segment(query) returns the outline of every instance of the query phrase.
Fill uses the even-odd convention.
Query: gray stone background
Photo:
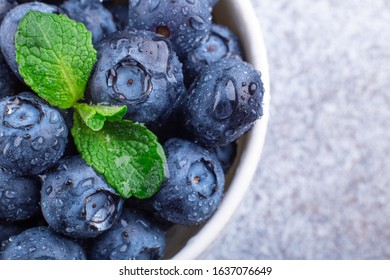
[[[252,0],[263,31],[269,58],[271,82],[271,115],[263,155],[250,189],[230,223],[211,249],[201,257],[207,259],[390,259],[390,145],[390,0],[316,0]]]

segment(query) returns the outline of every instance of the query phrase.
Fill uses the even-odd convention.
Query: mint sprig
[[[103,174],[107,182],[121,195],[125,198],[132,196],[139,198],[148,198],[156,192],[165,178],[165,154],[155,135],[144,126],[122,119],[127,110],[126,106],[119,107],[87,104],[77,102],[84,98],[84,93],[88,80],[96,59],[96,52],[92,44],[92,36],[82,23],[78,23],[65,16],[35,11],[30,11],[20,21],[16,35],[16,59],[19,65],[19,71],[26,83],[41,97],[46,100],[52,105],[65,109],[74,108],[74,124],[71,131],[76,145],[83,159],[95,169],[98,173]]]
[[[94,167],[96,171],[104,175],[108,184],[114,187],[122,197],[127,198],[134,196],[138,198],[147,198],[153,195],[159,188],[165,177],[165,157],[163,149],[157,140],[157,137],[145,127],[127,120],[122,120],[114,122],[106,122],[101,130],[95,131],[88,128],[82,120],[79,114],[75,111],[74,118],[74,124],[71,131],[76,145],[86,162]]]
[[[64,15],[60,15],[35,11],[29,11],[21,20],[18,26],[18,30],[15,35],[16,51],[16,60],[19,65],[19,71],[25,82],[35,92],[42,98],[46,100],[53,105],[65,109],[72,107],[78,100],[83,98],[87,82],[96,59],[96,52],[92,44],[92,35],[83,24],[70,19]]]

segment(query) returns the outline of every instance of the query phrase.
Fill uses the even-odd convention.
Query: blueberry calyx
[[[15,96],[5,103],[5,108],[3,116],[3,125],[12,128],[24,129],[28,129],[32,127],[36,124],[39,124],[41,120],[44,115],[42,108],[36,101],[24,99],[18,96]]]
[[[115,67],[108,70],[106,74],[107,80],[107,85],[112,88],[112,92],[109,93],[113,98],[120,101],[121,100],[130,103],[141,103],[146,101],[149,95],[153,88],[152,80],[151,75],[143,65],[136,60],[130,57],[124,59],[115,65]]]

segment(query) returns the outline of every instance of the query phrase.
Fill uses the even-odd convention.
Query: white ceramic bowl
[[[244,195],[247,191],[250,185],[260,159],[264,143],[269,115],[270,92],[268,65],[266,51],[260,26],[250,0],[220,0],[214,10],[214,21],[222,24],[232,29],[240,39],[243,45],[245,53],[245,60],[249,62],[262,73],[262,79],[265,89],[265,93],[263,102],[264,110],[264,115],[255,125],[252,130],[238,141],[238,155],[233,166],[227,176],[227,181],[225,195],[219,208],[212,218],[203,225],[198,227],[191,227],[175,226],[167,233],[167,243],[166,258],[179,259],[192,259],[201,258],[202,253],[204,253],[211,247],[211,243],[219,236],[240,203]]]

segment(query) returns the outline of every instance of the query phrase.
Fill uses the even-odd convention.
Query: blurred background
[[[390,139],[390,0],[359,1],[355,0],[314,0],[252,0],[263,32],[269,59],[271,83],[271,108],[269,125],[262,158],[258,165],[256,175],[249,190],[233,218],[214,244],[201,258],[206,259],[390,259]]]

